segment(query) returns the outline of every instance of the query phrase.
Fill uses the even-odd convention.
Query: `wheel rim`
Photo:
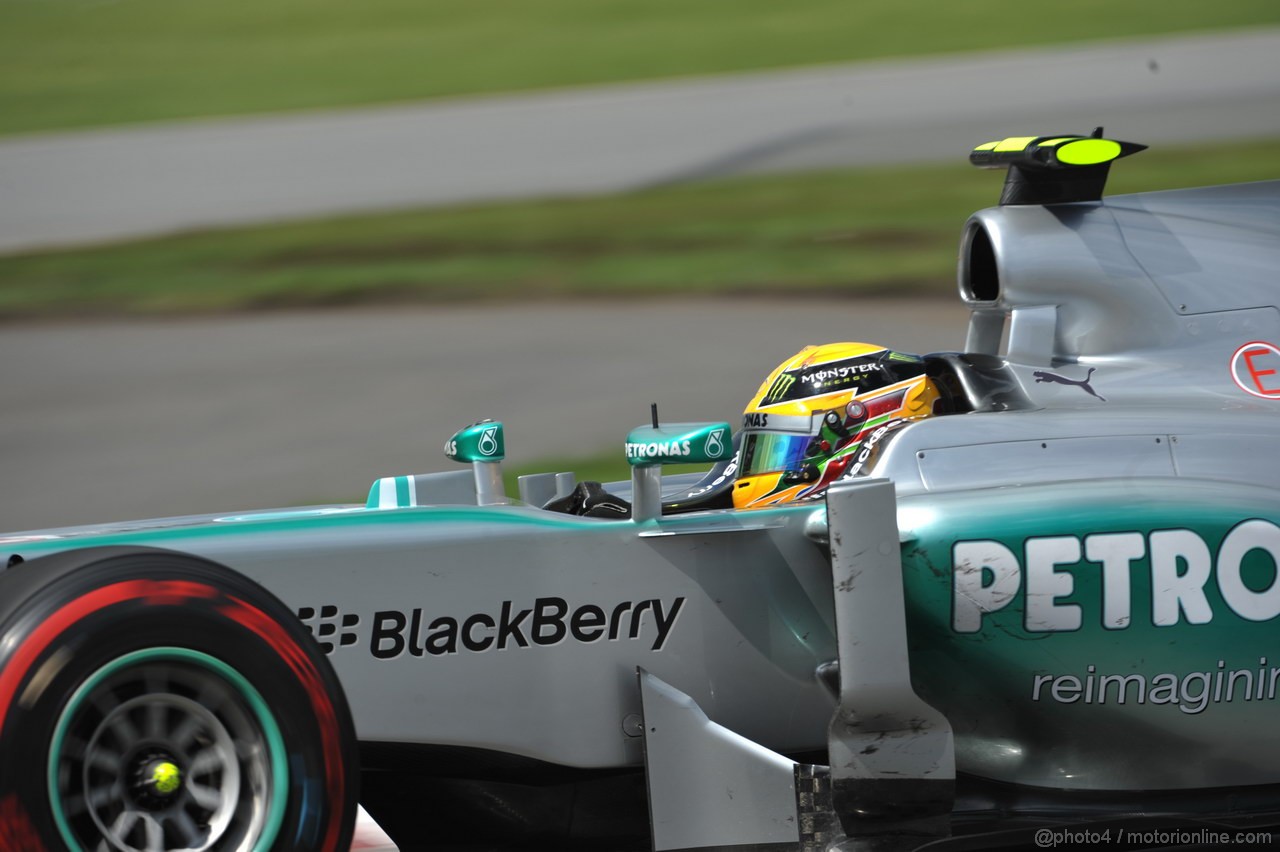
[[[268,852],[284,817],[288,783],[286,755],[280,729],[259,693],[242,675],[218,659],[186,648],[153,648],[130,653],[102,666],[77,689],[57,722],[48,763],[48,788],[54,817],[64,841],[74,852],[149,852],[169,849]]]

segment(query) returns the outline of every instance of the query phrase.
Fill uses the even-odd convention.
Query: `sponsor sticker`
[[[413,657],[452,655],[461,652],[501,651],[534,646],[548,647],[567,642],[590,644],[598,642],[638,641],[647,644],[650,651],[661,651],[667,642],[685,603],[685,598],[624,601],[608,607],[589,603],[573,606],[561,597],[540,597],[524,607],[511,600],[504,601],[493,611],[458,616],[433,614],[423,608],[379,610],[366,620],[356,613],[341,613],[337,606],[303,607],[297,614],[321,644],[324,654],[332,654],[336,648],[355,645],[364,640],[370,656],[379,660],[391,660],[406,655]]]
[[[1173,705],[1186,715],[1197,715],[1213,704],[1260,701],[1275,701],[1280,680],[1280,668],[1269,664],[1266,656],[1259,656],[1256,664],[1228,668],[1227,660],[1217,659],[1216,667],[1202,666],[1199,670],[1155,673],[1129,670],[1109,673],[1094,664],[1087,665],[1085,672],[1032,674],[1031,697],[1032,702],[1068,704],[1134,704]]]
[[[704,454],[713,458],[723,455],[725,448],[723,440],[724,438],[724,429],[715,429],[710,432],[704,445]]]
[[[1280,348],[1273,344],[1262,341],[1252,341],[1238,348],[1232,356],[1230,368],[1232,378],[1236,385],[1249,394],[1265,399],[1280,400]]]
[[[496,436],[498,430],[496,426],[484,429],[478,443],[478,451],[485,456],[493,456],[498,450],[498,444]]]
[[[1214,608],[1205,590],[1213,584],[1233,616],[1252,622],[1265,622],[1280,618],[1280,574],[1274,570],[1267,589],[1254,589],[1243,577],[1245,559],[1257,550],[1274,565],[1280,565],[1280,526],[1266,519],[1252,518],[1239,523],[1226,534],[1215,554],[1199,533],[1186,528],[1156,530],[1146,533],[1131,531],[1026,538],[1021,554],[995,540],[965,540],[954,543],[952,571],[952,629],[958,633],[980,633],[986,617],[1021,599],[1025,630],[1034,633],[1070,632],[1081,629],[1086,617],[1110,631],[1129,628],[1136,613],[1157,627],[1207,624],[1224,614]],[[1101,573],[1102,595],[1097,603],[1065,601],[1075,592],[1075,573],[1061,569],[1084,562]],[[1147,561],[1150,575],[1150,600],[1133,601],[1131,585],[1133,563]]]
[[[1090,367],[1084,379],[1073,379],[1051,371],[1036,371],[1032,373],[1036,383],[1053,383],[1080,388],[1090,395],[1103,402],[1108,401],[1095,391],[1091,384],[1091,380],[1096,368]]]
[[[643,443],[629,442],[625,444],[625,451],[627,456],[633,458],[655,458],[679,456],[689,456],[692,452],[692,443],[688,440],[672,440],[668,441]]]
[[[794,373],[785,372],[777,378],[765,397],[765,403],[776,403],[784,400],[795,381],[796,377]]]

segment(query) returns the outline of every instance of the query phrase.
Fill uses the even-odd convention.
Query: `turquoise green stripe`
[[[181,547],[180,542],[197,542],[239,536],[331,534],[358,530],[376,540],[376,528],[416,525],[426,528],[441,525],[482,525],[490,527],[598,530],[605,526],[637,525],[630,521],[605,521],[515,507],[415,507],[385,510],[356,509],[338,513],[307,513],[285,517],[275,513],[263,520],[255,520],[250,516],[230,522],[203,524],[198,526],[126,531],[87,536],[70,536],[66,538],[11,546],[10,551],[20,553],[27,560],[49,553],[84,547],[120,544],[146,544]],[[702,523],[698,516],[678,516],[662,520],[664,526],[678,527],[688,523]],[[812,511],[812,505],[777,508],[771,512]],[[763,517],[761,511],[754,511],[749,519],[754,522]]]

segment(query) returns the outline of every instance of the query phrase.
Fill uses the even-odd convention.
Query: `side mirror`
[[[505,456],[504,426],[500,421],[483,420],[457,431],[446,443],[444,449],[445,455],[453,461],[472,464],[475,480],[478,505],[506,504],[507,500],[502,479],[501,462]]]
[[[729,424],[722,423],[675,423],[658,426],[644,426],[635,428],[628,434],[626,448],[628,462],[633,466],[659,465],[670,463],[711,463],[727,459],[733,454],[732,441]]]
[[[628,434],[626,444],[627,459],[632,468],[633,503],[632,516],[634,520],[643,521],[659,517],[661,513],[661,465],[673,463],[712,463],[730,458],[734,451],[729,423],[675,423],[637,427]]]

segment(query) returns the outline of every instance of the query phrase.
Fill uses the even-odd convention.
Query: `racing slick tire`
[[[214,562],[171,551],[130,546],[67,551],[0,570],[0,849],[29,852],[176,849],[245,852],[276,850],[347,852],[357,812],[358,767],[354,725],[339,682],[311,636],[290,610],[260,585]]]

